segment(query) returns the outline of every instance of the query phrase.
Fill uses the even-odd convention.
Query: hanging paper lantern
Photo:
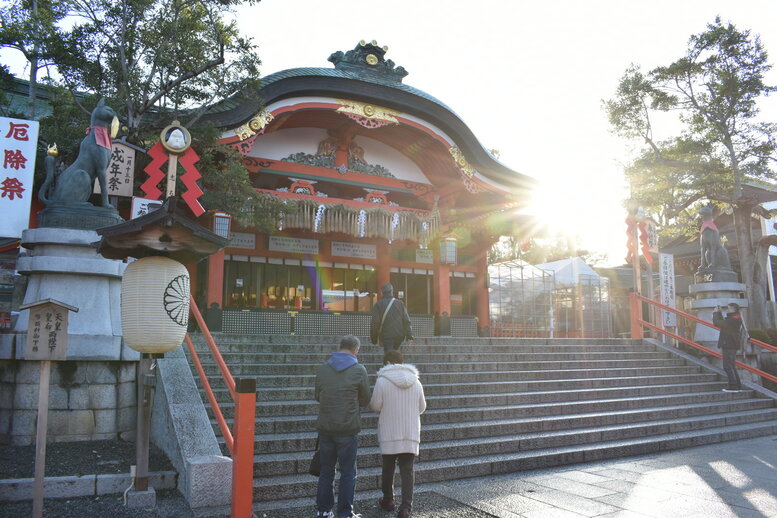
[[[125,341],[129,347],[142,353],[159,354],[170,351],[181,345],[187,330],[189,312],[190,284],[188,271],[183,265],[169,258],[152,256],[140,259],[130,264],[126,269],[122,280],[121,307],[122,329]]]

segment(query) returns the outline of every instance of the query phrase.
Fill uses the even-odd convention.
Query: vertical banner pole
[[[136,470],[134,484],[135,491],[147,491],[149,482],[148,478],[149,451],[150,421],[150,395],[152,389],[147,380],[147,376],[150,371],[150,366],[153,360],[149,354],[143,353],[138,368],[137,385],[138,383],[136,442]]]
[[[39,399],[37,418],[37,427],[35,457],[35,475],[33,487],[33,518],[41,518],[43,511],[44,479],[47,432],[47,425],[50,379],[50,374],[51,360],[42,360],[40,364]]]

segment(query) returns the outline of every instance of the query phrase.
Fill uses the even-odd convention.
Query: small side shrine
[[[453,335],[471,336],[488,326],[487,252],[500,235],[516,234],[517,212],[526,202],[534,180],[503,165],[480,142],[453,110],[434,97],[403,82],[409,72],[386,57],[388,47],[364,40],[347,52],[337,51],[328,57],[334,68],[295,68],[265,76],[258,95],[246,92],[211,107],[203,118],[222,129],[221,144],[239,150],[258,196],[272,197],[290,206],[269,234],[235,227],[225,253],[212,256],[197,273],[199,305],[224,309],[224,332],[320,333],[327,325],[321,314],[339,314],[341,320],[332,333],[346,325],[354,332],[362,332],[381,285],[391,282],[411,313],[417,337],[434,334],[434,316],[450,316]]]

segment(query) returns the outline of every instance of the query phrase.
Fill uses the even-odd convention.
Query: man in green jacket
[[[356,464],[358,444],[357,436],[361,429],[360,422],[360,407],[369,405],[370,395],[367,372],[364,366],[358,363],[357,356],[360,346],[359,338],[348,334],[341,339],[339,350],[332,353],[328,361],[319,368],[315,384],[315,398],[320,404],[317,426],[319,441],[321,467],[316,500],[317,518],[361,518],[361,515],[352,513],[356,481]],[[336,463],[340,468],[340,479],[338,495],[337,515],[333,514],[334,496],[333,487]]]

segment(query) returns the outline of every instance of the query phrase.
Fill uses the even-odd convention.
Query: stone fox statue
[[[713,212],[711,207],[705,206],[700,209],[700,214],[703,219],[700,235],[701,256],[700,272],[709,271],[722,268],[727,269],[731,268],[728,253],[722,243],[719,231],[713,220]]]
[[[91,114],[91,124],[87,131],[87,135],[81,142],[78,156],[74,162],[58,176],[50,198],[46,196],[50,186],[54,178],[55,160],[53,156],[46,156],[45,165],[47,176],[39,192],[39,198],[45,204],[82,205],[87,204],[93,190],[94,178],[98,179],[101,192],[101,204],[104,208],[109,206],[106,176],[112,152],[111,137],[115,136],[118,128],[118,119],[113,109],[103,103],[105,99],[101,99]]]

